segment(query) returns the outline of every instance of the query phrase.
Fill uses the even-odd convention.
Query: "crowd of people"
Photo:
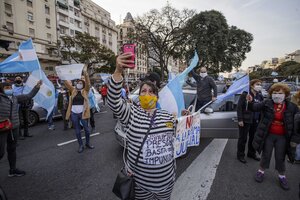
[[[160,85],[160,77],[155,73],[149,73],[142,81],[139,87],[139,95],[138,102],[131,102],[128,97],[128,86],[124,85],[123,70],[133,63],[128,59],[132,54],[126,53],[117,57],[115,72],[107,83],[98,88],[103,100],[103,106],[108,105],[117,119],[122,123],[126,131],[127,148],[124,165],[127,173],[134,177],[135,183],[135,199],[169,199],[175,182],[176,164],[173,154],[175,149],[173,145],[176,127],[176,120],[174,116],[161,108],[158,102]],[[300,90],[289,101],[290,90],[285,83],[274,83],[269,90],[270,98],[266,99],[261,95],[262,81],[254,78],[250,83],[249,93],[244,92],[239,99],[237,107],[239,134],[237,146],[237,159],[243,163],[247,163],[246,156],[259,162],[259,167],[254,177],[257,182],[263,182],[265,170],[269,168],[273,150],[275,148],[275,168],[278,172],[279,183],[283,189],[288,190],[289,186],[285,173],[286,169],[285,164],[286,154],[291,164],[300,160],[300,138],[300,116],[299,112],[300,104]],[[78,153],[82,153],[86,149],[95,149],[90,140],[90,134],[95,131],[96,123],[93,114],[99,110],[86,68],[84,68],[82,77],[74,82],[66,81],[59,88],[56,93],[57,99],[57,108],[63,117],[63,130],[70,128],[70,120],[78,142]],[[31,109],[33,103],[32,99],[38,91],[42,83],[40,80],[29,94],[23,94],[24,86],[22,77],[17,76],[13,85],[9,83],[0,83],[0,119],[9,119],[12,123],[12,129],[0,134],[0,159],[4,156],[6,144],[10,169],[9,176],[22,176],[26,173],[16,167],[16,148],[18,138],[31,137],[28,130],[28,110]],[[196,81],[197,91],[197,99],[196,110],[217,99],[217,87],[212,77],[208,76],[206,67],[202,67],[199,74],[193,70],[191,74]],[[147,152],[156,151],[158,147],[153,140],[159,140],[165,144],[166,149],[162,158],[146,157]],[[54,111],[51,111],[47,122],[49,130],[54,130],[52,116]],[[85,133],[85,146],[82,141],[81,133],[82,127]],[[19,119],[23,119],[22,133]],[[189,113],[184,109],[182,113]],[[230,87],[229,83],[226,89]],[[247,146],[247,155],[245,152]]]

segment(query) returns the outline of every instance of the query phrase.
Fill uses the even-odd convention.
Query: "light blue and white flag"
[[[47,118],[52,111],[55,105],[55,89],[51,81],[46,77],[45,73],[41,70],[34,70],[28,78],[24,89],[24,93],[29,93],[40,79],[41,81],[42,79],[43,83],[41,86],[39,91],[33,99],[40,106],[47,110]]]
[[[32,39],[30,39],[26,41],[21,43],[19,47],[19,51],[14,53],[2,62],[0,64],[0,73],[14,73],[31,72],[35,70],[39,69],[39,63],[37,55],[32,42]]]
[[[182,85],[184,84],[185,78],[188,74],[197,64],[199,60],[198,56],[196,51],[195,50],[195,54],[189,67],[186,68],[182,73],[178,75],[163,88],[159,93],[159,103],[162,109],[169,111],[170,113],[174,114],[178,117],[182,116],[181,115],[181,111],[186,108],[185,107],[184,98],[182,90]]]
[[[246,75],[241,78],[234,81],[232,85],[228,88],[227,92],[218,96],[217,97],[217,101],[216,99],[215,103],[221,103],[221,102],[226,100],[230,98],[236,94],[239,94],[245,91],[249,93],[249,75]]]
[[[66,65],[56,66],[55,69],[58,77],[62,80],[70,80],[81,79],[82,69],[83,71],[84,64],[69,64],[71,65]]]
[[[171,82],[176,76],[176,74],[172,72],[169,72],[168,77],[168,82]]]

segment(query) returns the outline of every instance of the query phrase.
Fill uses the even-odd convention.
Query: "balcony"
[[[67,2],[58,0],[57,3],[57,4],[59,8],[64,10],[68,10],[68,6]]]

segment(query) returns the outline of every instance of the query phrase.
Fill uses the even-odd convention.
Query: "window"
[[[78,10],[74,10],[74,14],[76,17],[80,17],[80,12]]]
[[[46,25],[49,26],[51,25],[50,20],[49,18],[46,18]]]
[[[74,24],[72,23],[74,23],[74,19],[70,17],[70,23]]]
[[[72,11],[74,10],[72,6],[69,6],[69,10]]]
[[[49,33],[47,33],[47,40],[51,42],[52,40],[52,35]]]
[[[35,30],[31,28],[29,28],[29,35],[33,37],[35,36]]]
[[[12,5],[7,3],[5,3],[5,12],[9,14],[12,14]]]
[[[33,21],[33,13],[32,12],[28,12],[27,18],[29,21]]]
[[[33,5],[32,0],[27,0],[27,6],[29,7],[33,7]]]
[[[7,30],[9,31],[13,31],[14,29],[13,23],[9,22],[6,22]]]
[[[46,5],[45,6],[45,14],[50,14],[50,7]]]
[[[75,31],[71,29],[70,30],[70,35],[74,36],[73,35],[75,34]]]

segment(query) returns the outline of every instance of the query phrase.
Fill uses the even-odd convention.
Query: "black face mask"
[[[20,80],[16,80],[15,83],[17,84],[21,84],[23,82]]]

